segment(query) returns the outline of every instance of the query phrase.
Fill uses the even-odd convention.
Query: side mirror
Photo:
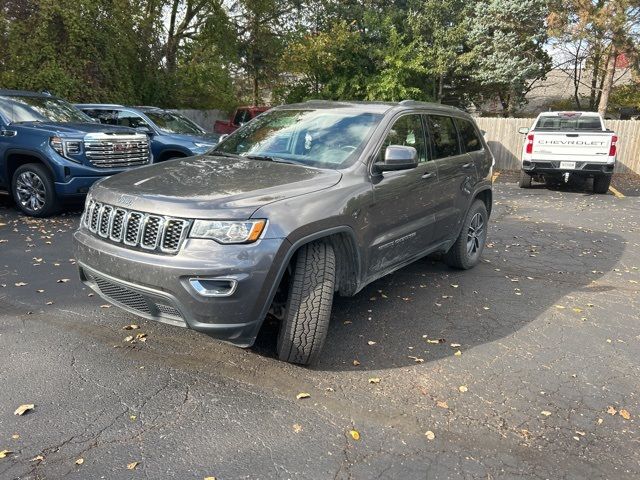
[[[394,171],[412,169],[418,167],[418,159],[417,150],[413,147],[407,146],[391,145],[386,148],[383,162],[376,162],[374,165],[379,172],[388,171]]]
[[[518,131],[519,133],[525,135],[529,132],[530,129],[526,127],[522,127],[518,129]]]

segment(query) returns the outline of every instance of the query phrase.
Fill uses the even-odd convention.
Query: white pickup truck
[[[600,115],[593,112],[545,112],[538,116],[531,129],[521,128],[518,132],[526,135],[522,153],[522,166],[520,180],[520,188],[530,188],[533,179],[549,184],[567,182],[570,177],[593,177],[593,189],[595,193],[604,193],[608,191],[616,160],[618,138],[614,132],[607,130]]]

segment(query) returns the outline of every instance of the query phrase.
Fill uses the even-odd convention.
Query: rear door
[[[434,162],[430,160],[422,116],[416,113],[403,115],[396,119],[388,130],[385,139],[376,156],[375,161],[383,160],[386,146],[393,145],[411,146],[417,149],[419,164],[417,168],[407,170],[386,172],[372,176],[374,199],[370,214],[372,220],[368,227],[369,239],[369,250],[368,273],[369,278],[376,277],[393,267],[417,256],[431,245],[437,202],[432,190],[437,183],[437,170]]]
[[[434,231],[434,243],[441,243],[456,237],[470,198],[473,186],[477,181],[477,175],[475,163],[469,155],[463,151],[454,119],[452,116],[432,114],[427,116],[427,123],[433,156],[439,176],[438,187],[442,205],[436,215],[436,223]]]

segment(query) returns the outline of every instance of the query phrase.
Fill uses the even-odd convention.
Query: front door
[[[374,200],[370,214],[371,222],[369,226],[370,242],[368,264],[368,277],[372,278],[380,276],[396,266],[417,256],[431,245],[436,203],[431,191],[438,180],[438,174],[434,162],[429,160],[428,151],[423,120],[421,114],[407,114],[396,119],[388,131],[384,141],[376,157],[376,161],[382,161],[387,146],[392,145],[412,146],[417,150],[419,163],[417,168],[407,170],[387,172],[373,176],[373,196]]]

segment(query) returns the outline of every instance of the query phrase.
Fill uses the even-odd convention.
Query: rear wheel
[[[292,277],[290,282],[284,320],[281,325],[278,337],[277,350],[279,359],[289,362],[307,365],[317,360],[327,335],[334,293],[335,279],[335,255],[331,245],[323,242],[315,242],[302,247],[298,252]]]
[[[54,187],[54,183],[50,173],[43,165],[33,163],[19,166],[15,172],[12,179],[12,192],[15,202],[22,212],[30,216],[37,217],[45,217],[54,213],[57,209],[57,201]]]
[[[594,177],[593,184],[593,189],[594,193],[601,194],[606,194],[609,189],[612,177],[609,175],[600,175]]]
[[[454,268],[461,269],[469,269],[474,267],[479,261],[486,242],[488,218],[486,206],[482,200],[476,200],[472,205],[466,216],[459,236],[456,241],[445,256],[445,263]]]
[[[528,174],[521,170],[520,174],[519,187],[522,188],[531,188],[532,184],[532,176]]]

